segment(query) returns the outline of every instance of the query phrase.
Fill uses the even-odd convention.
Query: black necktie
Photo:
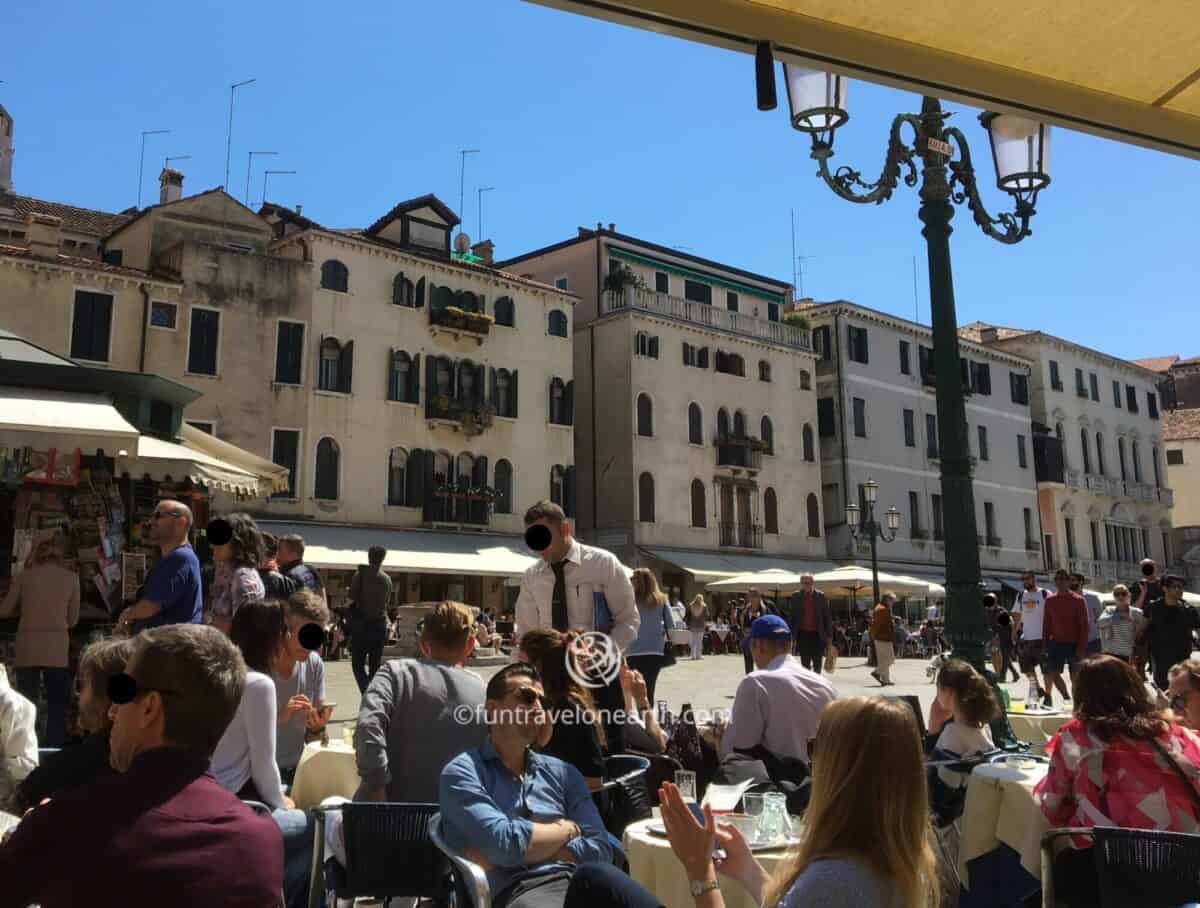
[[[552,569],[555,576],[555,580],[552,597],[552,623],[555,630],[564,631],[568,630],[568,621],[566,597],[565,570],[566,560],[552,563]]]

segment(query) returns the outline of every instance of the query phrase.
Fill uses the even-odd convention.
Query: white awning
[[[167,441],[149,436],[141,436],[136,443],[136,455],[118,458],[118,472],[126,472],[135,477],[146,475],[157,481],[169,477],[175,481],[189,479],[194,483],[213,489],[251,497],[265,496],[274,489],[270,480],[211,455],[193,446],[186,437],[181,443]]]
[[[181,437],[187,447],[200,451],[241,470],[256,475],[268,483],[270,492],[284,491],[289,487],[289,470],[253,453],[207,433],[185,423],[182,428]]]
[[[260,529],[277,535],[300,534],[305,540],[304,561],[319,568],[350,570],[367,563],[367,549],[373,545],[382,545],[387,551],[383,566],[387,571],[411,573],[519,577],[536,559],[526,552],[523,540],[517,537],[485,534],[472,534],[438,531],[328,525],[259,520]]]
[[[137,445],[138,431],[117,410],[108,396],[100,394],[2,386],[0,390],[0,430],[6,432],[27,432],[52,434],[73,439],[83,438],[102,440],[109,446],[115,443],[126,445],[132,450]]]
[[[775,555],[745,555],[718,553],[666,548],[643,548],[642,552],[649,556],[673,565],[690,574],[696,582],[704,583],[775,568],[795,573],[815,573],[832,568],[832,563],[825,561],[807,561]]]

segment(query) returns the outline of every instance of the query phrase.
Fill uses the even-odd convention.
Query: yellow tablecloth
[[[682,865],[672,852],[667,838],[651,834],[646,827],[656,820],[652,819],[631,824],[624,833],[624,846],[631,876],[654,893],[666,908],[692,908],[694,900],[690,894],[688,879]],[[718,879],[726,908],[757,908],[757,904],[740,884],[719,874]],[[788,852],[781,850],[755,854],[759,862],[770,874]]]
[[[1047,768],[1044,763],[1030,769],[1023,769],[1007,764],[978,766],[970,775],[964,810],[960,826],[959,868],[963,886],[969,888],[966,863],[1005,844],[1019,854],[1022,867],[1035,877],[1040,879],[1040,844],[1042,834],[1050,828],[1034,795],[1034,787],[1044,777]]]
[[[1048,713],[1024,712],[1007,712],[1007,718],[1017,738],[1039,748],[1043,745],[1073,716],[1069,713],[1061,712]]]
[[[332,740],[328,747],[322,747],[318,741],[307,744],[299,761],[290,794],[298,809],[317,807],[324,798],[337,795],[352,799],[360,783],[360,779],[357,772],[354,749],[340,741]]]

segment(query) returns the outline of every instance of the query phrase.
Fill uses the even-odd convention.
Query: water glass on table
[[[788,836],[791,831],[791,825],[788,817],[786,797],[780,792],[768,792],[763,795],[763,807],[757,826],[757,832],[756,841],[761,842],[775,842]]]
[[[674,783],[679,790],[681,796],[685,803],[694,804],[698,803],[697,790],[697,776],[695,772],[683,770],[675,771],[674,778]]]

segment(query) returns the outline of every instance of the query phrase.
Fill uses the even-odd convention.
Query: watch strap
[[[689,885],[691,894],[694,898],[698,898],[709,892],[719,888],[719,882],[715,879],[705,881],[699,880],[690,880]]]

